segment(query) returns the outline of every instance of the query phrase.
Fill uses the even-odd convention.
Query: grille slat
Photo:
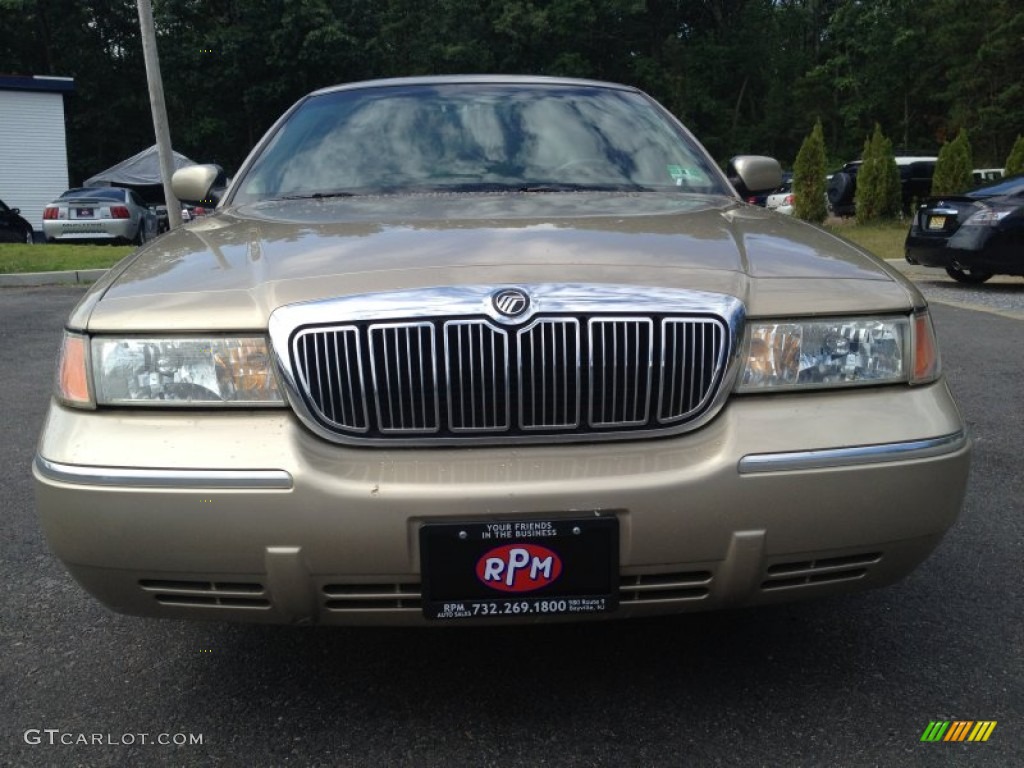
[[[352,420],[345,423],[355,423],[357,408],[352,375],[352,369],[351,365],[345,364],[340,367],[344,370],[348,396],[340,398],[343,419]],[[337,337],[341,335],[343,340],[344,356],[343,360],[348,361],[351,355],[350,344],[350,334],[339,334],[335,334],[335,345],[337,345]]]
[[[351,326],[343,326],[312,332],[302,332],[297,336],[296,344],[298,364],[297,377],[304,390],[310,393],[316,392],[321,415],[329,425],[344,431],[358,433],[367,431],[369,424],[366,409],[366,393],[362,375],[359,330]],[[325,381],[328,396],[324,398]],[[333,349],[333,357],[328,353]]]
[[[580,383],[579,356],[579,321],[574,318],[543,319],[517,332],[519,361],[518,387],[521,398],[519,425],[522,430],[560,430],[573,429],[579,426],[579,395]]]
[[[713,316],[552,315],[534,317],[526,326],[501,327],[484,317],[420,318],[382,323],[366,321],[297,329],[292,340],[295,380],[313,418],[331,432],[344,436],[378,438],[444,436],[474,438],[505,434],[530,435],[602,434],[669,429],[696,419],[710,407],[722,384],[730,349],[725,321]]]
[[[454,433],[468,433],[484,431],[503,431],[509,429],[508,390],[509,386],[508,333],[502,329],[497,329],[476,321],[452,321],[445,324],[445,353],[447,392],[448,428]]]
[[[436,397],[437,387],[435,336],[433,323],[427,321],[369,325],[370,368],[375,396],[377,427],[382,433],[435,433],[439,427],[439,410]]]
[[[724,327],[716,320],[668,318],[662,321],[662,349],[660,365],[660,389],[658,419],[662,424],[681,422],[704,409],[716,392],[716,382],[720,377],[723,363],[722,352],[725,345]]]
[[[590,426],[597,428],[614,428],[644,425],[649,419],[649,409],[653,336],[653,321],[646,318],[591,319],[590,324]]]
[[[321,362],[320,347],[322,341],[326,341],[326,339],[314,338],[313,348],[315,357],[315,367],[318,374],[316,378],[317,387],[321,400],[323,399],[323,380],[330,377],[329,372],[326,372]],[[334,413],[333,403],[331,403],[331,412]]]

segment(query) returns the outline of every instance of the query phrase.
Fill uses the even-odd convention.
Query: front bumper
[[[681,437],[609,444],[536,446],[509,448],[356,449],[328,444],[312,435],[287,411],[232,412],[76,411],[52,404],[34,468],[39,513],[51,547],[85,589],[115,610],[132,614],[286,623],[421,624],[418,528],[427,521],[576,517],[598,510],[615,512],[620,524],[620,608],[611,617],[641,616],[842,593],[896,582],[928,555],[959,513],[969,468],[969,442],[944,382],[935,385],[781,396],[734,397],[709,426]]]

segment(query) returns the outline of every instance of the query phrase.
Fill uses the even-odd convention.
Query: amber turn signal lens
[[[57,398],[66,405],[92,407],[93,403],[90,395],[88,378],[86,354],[87,342],[85,337],[69,333],[65,333],[60,354],[57,377]]]
[[[912,383],[926,383],[934,380],[939,376],[940,366],[938,349],[933,326],[928,312],[922,312],[914,316],[914,354]]]

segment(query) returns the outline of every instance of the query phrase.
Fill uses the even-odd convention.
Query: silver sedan
[[[130,242],[140,245],[157,235],[157,216],[133,190],[116,187],[71,188],[44,209],[43,228],[47,241],[101,241]]]

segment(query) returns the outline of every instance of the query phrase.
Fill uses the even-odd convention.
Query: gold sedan
[[[578,80],[481,76],[388,80],[326,88],[302,99],[264,136],[225,190],[214,165],[178,171],[174,190],[186,202],[219,197],[217,212],[139,249],[94,286],[67,320],[54,397],[34,462],[39,514],[52,549],[83,587],[115,611],[151,616],[289,623],[438,625],[602,619],[662,614],[838,594],[894,583],[926,558],[959,514],[968,474],[970,439],[944,380],[927,304],[912,284],[872,255],[813,226],[743,204],[744,196],[779,186],[779,164],[764,157],[735,157],[724,174],[684,126],[650,98],[632,87]]]

